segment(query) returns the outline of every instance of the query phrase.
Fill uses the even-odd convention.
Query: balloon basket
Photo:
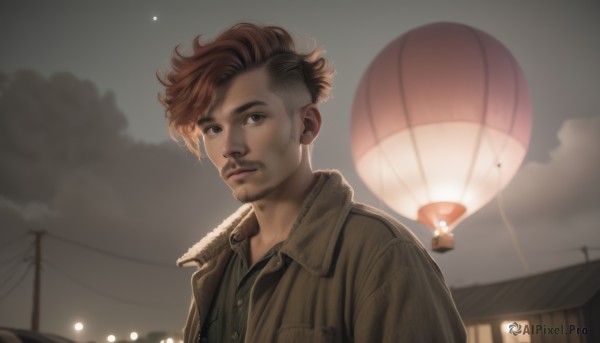
[[[454,249],[454,238],[452,234],[441,234],[437,236],[432,238],[432,250],[439,253],[443,253]]]

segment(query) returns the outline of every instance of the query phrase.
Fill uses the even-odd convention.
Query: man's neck
[[[269,196],[256,202],[252,203],[259,226],[258,234],[251,239],[260,245],[273,245],[287,238],[300,211],[304,200],[312,188],[315,180],[315,175],[309,165],[303,164]]]

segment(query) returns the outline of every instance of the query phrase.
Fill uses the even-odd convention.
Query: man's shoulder
[[[360,203],[354,203],[351,208],[346,220],[345,227],[345,234],[348,238],[365,239],[373,243],[386,244],[392,241],[413,244],[422,247],[422,243],[408,227],[392,216],[384,211],[368,205]]]
[[[379,209],[364,204],[354,203],[348,214],[340,236],[339,251],[340,261],[346,261],[355,266],[364,266],[364,270],[360,267],[356,267],[364,273],[373,276],[378,275],[377,278],[384,278],[392,273],[403,271],[414,270],[424,271],[433,270],[441,276],[439,269],[424,246],[411,230],[391,215]]]

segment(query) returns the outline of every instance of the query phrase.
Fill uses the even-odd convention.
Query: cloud
[[[147,327],[179,327],[189,299],[188,274],[175,268],[175,260],[238,205],[220,180],[218,174],[208,162],[200,162],[172,142],[151,144],[135,141],[127,133],[127,121],[116,105],[112,93],[100,94],[94,84],[66,73],[55,74],[47,79],[34,71],[21,71],[8,75],[0,74],[0,201],[0,242],[32,229],[40,230],[121,255],[173,265],[173,270],[155,270],[102,255],[48,238],[44,240],[44,258],[82,281],[117,297],[130,299],[134,303],[162,303],[165,293],[176,306],[166,322],[162,311],[152,312],[145,308],[129,308],[136,317],[149,317]],[[45,299],[61,299],[72,292],[88,300],[98,296],[85,291],[48,269],[44,292]],[[59,320],[80,311],[76,302],[57,304],[44,320],[48,325],[60,326]],[[119,305],[101,298],[94,305],[86,306],[86,312],[102,321]],[[20,308],[7,317],[0,313],[0,321],[9,326],[28,321],[28,308],[14,306]],[[26,302],[31,294],[27,287],[6,301]],[[25,246],[2,252],[1,258],[24,251]],[[11,308],[11,302],[1,304]]]
[[[58,215],[62,221],[92,227],[106,226],[135,231],[153,232],[160,225],[171,226],[178,220],[182,226],[190,226],[192,221],[197,221],[199,213],[215,213],[200,208],[219,207],[219,203],[198,199],[198,194],[223,189],[218,182],[201,182],[206,179],[215,181],[216,173],[210,168],[199,168],[200,164],[172,143],[150,144],[134,141],[126,134],[127,122],[124,115],[116,106],[112,93],[100,94],[92,82],[80,80],[67,73],[56,74],[47,79],[32,71],[21,71],[0,77],[0,161],[3,167],[0,171],[0,194],[4,202],[0,206],[9,207],[27,219],[36,212],[38,217],[52,213]],[[226,203],[232,204],[226,192],[223,197]],[[104,233],[110,233],[111,229],[103,229]]]
[[[584,246],[599,248],[600,234],[598,227],[600,220],[600,116],[566,120],[558,132],[559,146],[551,152],[548,163],[531,162],[523,166],[514,179],[503,192],[503,203],[509,219],[515,228],[518,241],[532,273],[583,262],[583,255],[580,249]],[[500,215],[497,198],[459,225],[455,231],[457,249],[445,255],[436,257],[447,271],[451,285],[462,285],[476,282],[483,283],[521,276],[526,274],[517,257],[516,251]],[[592,259],[600,257],[596,249],[589,254]],[[466,260],[477,261],[464,268]]]
[[[565,121],[558,133],[560,146],[550,153],[550,161],[546,163],[532,162],[524,166],[506,190],[505,195],[507,207],[514,216],[525,217],[538,217],[545,216],[556,217],[600,209],[600,116],[584,118],[578,118]]]
[[[57,190],[58,180],[69,170],[79,167],[90,167],[94,164],[106,159],[125,140],[123,133],[127,125],[125,117],[115,106],[114,97],[109,92],[101,97],[92,82],[81,81],[68,74],[55,74],[48,80],[31,71],[22,71],[0,78],[2,92],[0,99],[0,151],[3,166],[0,179],[0,193],[19,202],[36,201],[48,201]]]

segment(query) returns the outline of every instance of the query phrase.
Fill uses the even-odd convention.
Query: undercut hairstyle
[[[197,126],[197,120],[206,115],[214,100],[218,88],[226,84],[240,73],[265,66],[270,78],[270,89],[275,92],[280,89],[285,89],[296,84],[303,84],[309,92],[312,103],[321,103],[329,97],[334,71],[320,54],[324,51],[317,49],[305,54],[298,52],[293,38],[285,29],[275,26],[261,26],[250,23],[239,23],[229,28],[212,41],[205,44],[200,43],[200,34],[193,40],[193,53],[187,57],[179,51],[179,46],[175,48],[171,63],[173,69],[164,76],[156,75],[165,88],[165,94],[159,94],[159,99],[165,108],[165,116],[168,120],[169,132],[173,140],[182,140],[190,151],[199,158],[202,157]]]

